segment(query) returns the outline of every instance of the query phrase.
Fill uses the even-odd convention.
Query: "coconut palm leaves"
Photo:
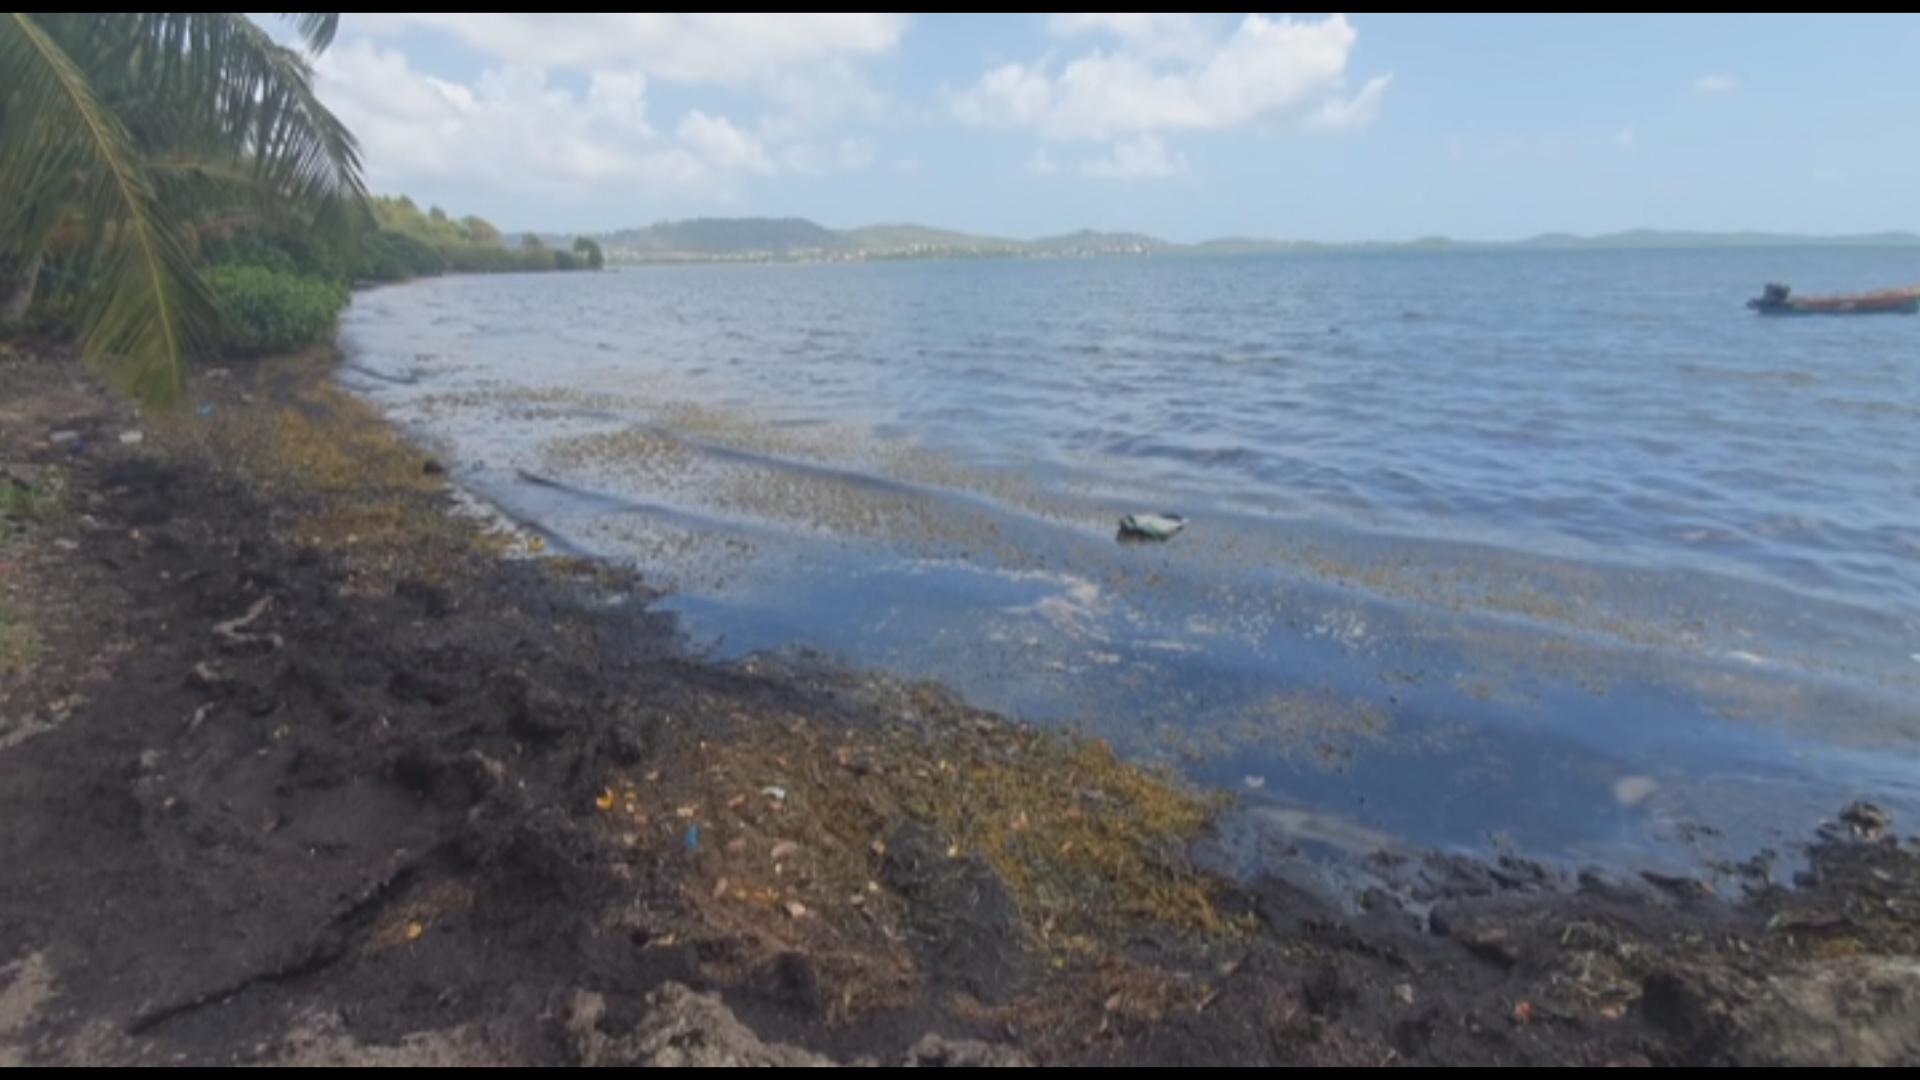
[[[347,242],[364,192],[355,140],[313,95],[311,70],[302,55],[275,42],[243,13],[7,13],[0,20],[0,267],[30,287],[51,247],[79,273],[78,325],[89,361],[118,376],[124,387],[149,402],[179,397],[189,361],[210,351],[218,339],[219,313],[191,257],[197,227],[210,221],[274,219]],[[337,13],[287,14],[310,49],[325,48],[337,27]]]

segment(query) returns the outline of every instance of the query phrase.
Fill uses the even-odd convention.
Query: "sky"
[[[1517,239],[1545,232],[1595,233],[1634,228],[1844,233],[1920,229],[1920,138],[1920,14],[1437,14],[1089,13],[971,14],[347,13],[334,47],[316,61],[320,96],[359,136],[372,188],[515,229],[599,232],[694,216],[801,216],[831,227],[908,222],[1024,239],[1083,228],[1143,231],[1180,242],[1235,235],[1314,240]],[[290,40],[277,15],[255,16]]]

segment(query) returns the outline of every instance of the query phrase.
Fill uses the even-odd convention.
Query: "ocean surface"
[[[696,644],[722,659],[797,648],[950,685],[977,703],[1104,736],[1122,751],[1247,795],[1229,844],[1244,866],[1290,850],[1333,853],[1396,845],[1516,852],[1571,864],[1677,864],[1783,848],[1860,796],[1920,825],[1920,318],[1761,319],[1741,307],[1769,279],[1815,293],[1920,281],[1920,250],[1743,250],[1674,252],[1484,253],[624,268],[612,273],[449,278],[358,294],[345,320],[349,384],[443,452],[460,484],[569,550],[634,563],[662,586]],[[1188,526],[1167,543],[1118,543],[1117,519],[1138,510],[1181,514]]]

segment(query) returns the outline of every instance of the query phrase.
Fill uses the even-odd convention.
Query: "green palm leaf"
[[[6,103],[6,123],[0,133],[0,202],[13,204],[0,212],[0,239],[36,260],[54,218],[46,207],[65,201],[78,206],[89,224],[91,286],[82,292],[79,315],[87,360],[114,373],[125,390],[146,401],[165,402],[181,396],[187,360],[216,342],[219,312],[177,236],[165,225],[155,194],[122,123],[100,103],[81,68],[30,13],[8,13],[0,23],[0,100]]]
[[[289,13],[281,16],[294,23],[306,41],[309,50],[317,55],[329,48],[337,32],[340,17],[340,13]]]
[[[130,391],[151,402],[179,397],[188,361],[216,347],[218,314],[182,240],[197,221],[246,217],[347,247],[366,213],[359,150],[349,131],[317,100],[307,59],[275,41],[243,13],[9,13],[0,25],[0,256],[19,266],[36,266],[50,232],[77,209],[89,236],[79,325],[90,361],[107,365]],[[286,14],[315,53],[327,47],[338,27],[338,13]]]

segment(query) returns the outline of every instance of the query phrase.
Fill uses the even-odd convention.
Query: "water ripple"
[[[1887,770],[1910,767],[1920,680],[1920,319],[1762,320],[1739,307],[1760,282],[1787,277],[1810,289],[1866,287],[1911,278],[1907,253],[1791,251],[1379,256],[630,269],[618,274],[452,279],[357,295],[346,325],[354,386],[467,455],[469,482],[552,468],[563,485],[520,509],[619,556],[671,559],[712,527],[752,549],[688,605],[750,642],[785,626],[860,657],[953,679],[997,705],[1096,716],[1119,744],[1130,724],[1147,744],[1175,713],[1181,739],[1235,743],[1220,774],[1243,777],[1273,748],[1233,742],[1256,700],[1295,683],[1395,721],[1410,740],[1458,722],[1472,752],[1417,782],[1387,762],[1354,766],[1379,781],[1373,823],[1415,834],[1438,819],[1389,797],[1396,786],[1507,808],[1525,801],[1525,783],[1486,779],[1501,755],[1538,781],[1578,743],[1565,782],[1604,797],[1619,770],[1713,773],[1721,759],[1833,795],[1863,774],[1790,740],[1877,741]],[[1175,543],[1141,552],[1111,543],[1116,514],[1173,509],[1195,522]],[[1071,602],[1042,585],[1062,567],[1101,587],[1101,604],[1058,626],[1041,618]],[[1571,818],[1552,824],[1547,842],[1593,841]],[[1295,795],[1341,796],[1295,772]],[[1731,722],[1769,735],[1709,736]],[[497,498],[535,498],[503,480]],[[1097,661],[1076,634],[1101,635]]]

